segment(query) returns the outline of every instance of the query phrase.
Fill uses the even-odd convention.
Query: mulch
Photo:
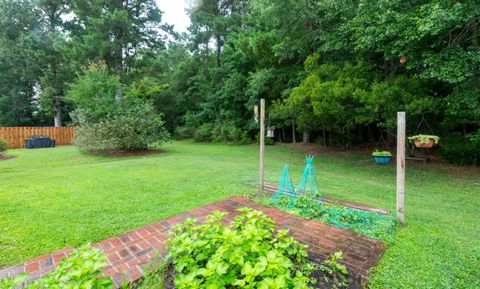
[[[0,161],[4,160],[8,160],[16,157],[17,156],[9,155],[0,154]]]

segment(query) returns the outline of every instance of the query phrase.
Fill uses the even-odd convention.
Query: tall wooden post
[[[262,192],[264,188],[264,161],[265,141],[265,99],[261,99],[260,102],[260,154],[260,185]]]
[[[405,223],[404,211],[405,182],[405,158],[406,136],[406,112],[398,112],[397,119],[397,186],[396,205],[397,215],[399,218],[402,225]]]

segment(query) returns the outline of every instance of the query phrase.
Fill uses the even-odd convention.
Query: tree
[[[136,65],[137,61],[142,61],[149,57],[153,57],[156,52],[164,48],[164,38],[159,34],[163,30],[168,30],[167,26],[161,24],[161,13],[154,0],[117,0],[111,1],[75,0],[72,5],[74,16],[70,24],[72,37],[70,44],[70,57],[75,57],[82,65],[88,61],[99,61],[104,60],[109,69],[115,73],[120,79],[122,85],[129,83],[128,74]],[[119,99],[121,95],[120,85],[115,98]]]
[[[33,102],[35,93],[34,88],[38,80],[39,69],[31,54],[36,48],[35,40],[33,38],[31,32],[36,30],[39,24],[36,7],[30,1],[18,0],[11,1],[5,0],[0,0],[0,83],[3,83],[0,87],[0,125],[14,125],[18,126],[25,125],[29,125],[33,122],[35,109]]]
[[[36,32],[35,36],[38,40],[40,48],[35,54],[35,57],[42,66],[42,70],[40,79],[41,93],[41,106],[45,112],[53,112],[54,118],[54,125],[57,127],[62,126],[62,112],[65,105],[63,98],[66,90],[66,84],[72,80],[72,70],[69,59],[65,57],[64,51],[66,44],[66,39],[64,33],[65,24],[61,18],[69,12],[66,0],[41,0],[37,2],[38,9],[43,25],[41,30]]]

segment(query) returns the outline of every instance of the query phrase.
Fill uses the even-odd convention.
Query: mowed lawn
[[[164,147],[166,154],[143,157],[111,158],[81,154],[75,147],[60,147],[53,149],[25,150],[12,150],[7,153],[18,157],[0,163],[0,269],[64,247],[97,241],[196,207],[234,195],[254,194],[258,171],[258,147],[211,144],[199,144],[183,141],[171,143]],[[454,173],[442,166],[407,163],[406,215],[407,223],[395,236],[396,242],[389,246],[380,264],[373,272],[370,284],[374,288],[480,288],[480,171],[473,169],[455,169]],[[395,209],[395,165],[381,166],[375,165],[367,154],[327,153],[318,155],[315,163],[321,190],[330,196],[390,209]],[[268,181],[277,182],[285,161],[289,163],[294,181],[298,183],[302,171],[305,149],[291,146],[267,146],[266,159],[266,176]]]

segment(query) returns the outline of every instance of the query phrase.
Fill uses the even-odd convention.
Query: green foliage
[[[416,140],[417,140],[422,144],[427,144],[431,141],[435,142],[434,143],[434,144],[438,144],[440,139],[438,136],[432,135],[427,135],[419,134],[421,135],[417,135],[409,137],[408,136],[408,140],[409,140],[412,142]]]
[[[168,269],[166,262],[162,262],[158,263],[154,262],[150,262],[148,265],[143,268],[143,279],[139,283],[133,284],[124,284],[120,289],[162,289],[167,288],[165,278],[165,274]]]
[[[369,236],[384,240],[389,242],[393,242],[393,234],[395,233],[398,222],[396,217],[393,214],[389,216],[375,212],[363,211],[320,201],[319,194],[306,193],[297,197],[292,206],[290,203],[290,198],[285,196],[280,197],[278,201],[274,203],[276,207],[311,219],[318,220],[327,224],[344,229],[348,229],[360,234]]]
[[[193,135],[193,139],[198,142],[207,142],[212,141],[212,135],[213,125],[209,123],[204,123],[194,131]]]
[[[480,130],[476,132],[478,133],[470,135],[470,138],[464,138],[460,133],[448,135],[445,137],[441,147],[441,151],[443,158],[452,163],[463,165],[478,165],[480,162],[480,144],[478,136],[480,134]]]
[[[7,150],[8,146],[8,144],[6,140],[2,138],[0,138],[0,154],[5,151]]]
[[[306,246],[299,243],[292,238],[287,236],[288,230],[281,230],[275,233],[273,221],[262,212],[243,208],[230,226],[224,226],[221,221],[226,213],[217,212],[209,216],[206,222],[201,225],[195,225],[197,220],[191,219],[175,227],[172,238],[168,245],[170,257],[175,269],[175,284],[177,288],[294,288],[311,288],[309,275],[314,266],[307,261]]]
[[[92,123],[101,121],[105,116],[114,111],[117,104],[114,100],[120,85],[119,78],[111,74],[104,62],[99,62],[97,63],[91,63],[83,69],[82,73],[73,84],[71,84],[67,97],[68,100],[74,104],[76,109],[83,111],[87,121]]]
[[[84,110],[78,109],[71,115],[76,126],[75,143],[80,149],[89,152],[95,152],[128,151],[145,150],[150,146],[157,146],[162,145],[169,139],[169,134],[165,129],[161,117],[150,103],[139,100],[131,99],[124,99],[117,104],[114,110],[97,122],[93,122],[88,118],[88,114]]]
[[[135,89],[130,91],[131,95],[116,100],[119,84],[118,77],[111,75],[103,62],[92,64],[85,69],[84,73],[71,87],[68,97],[75,105],[76,109],[71,115],[73,123],[77,127],[75,137],[75,144],[82,150],[90,152],[130,151],[145,150],[150,146],[162,145],[169,138],[169,134],[164,127],[164,122],[161,114],[157,112],[151,101],[146,95],[141,100],[141,91]]]
[[[320,270],[325,272],[329,275],[325,276],[327,282],[330,281],[330,278],[333,278],[333,288],[347,287],[348,283],[345,276],[349,274],[345,266],[338,262],[343,259],[343,255],[341,251],[340,252],[336,252],[330,256],[330,258],[324,261],[322,265],[320,266]]]
[[[392,156],[392,154],[388,151],[380,151],[376,150],[376,151],[372,153],[372,156]]]
[[[6,268],[66,246],[73,246],[91,241],[104,239],[212,202],[234,195],[253,195],[258,190],[245,184],[257,181],[258,146],[254,144],[246,146],[218,144],[199,144],[188,141],[174,141],[165,145],[168,154],[139,157],[117,158],[80,153],[74,146],[62,146],[47,150],[15,150],[16,159],[0,162],[0,203],[9,210],[0,210],[0,267]],[[479,243],[480,196],[478,192],[479,169],[465,167],[460,169],[433,163],[428,165],[410,163],[406,172],[408,181],[408,212],[405,226],[394,234],[396,242],[386,250],[379,265],[370,276],[370,288],[480,288],[480,273],[478,269]],[[395,210],[394,194],[396,187],[395,165],[379,167],[370,161],[371,156],[360,153],[342,154],[327,151],[316,157],[322,168],[318,176],[324,194],[331,197]],[[272,168],[282,168],[287,161],[297,183],[304,167],[304,157],[309,151],[303,147],[278,145],[270,147],[266,156],[266,164]],[[276,180],[281,170],[266,170],[266,180]],[[68,185],[59,183],[59,179],[68,179]],[[442,135],[442,144],[447,143],[447,136]],[[452,191],[456,197],[452,199]]]
[[[57,267],[52,271],[39,279],[35,280],[30,284],[23,288],[28,289],[41,289],[45,288],[60,289],[75,289],[80,288],[103,289],[111,289],[113,285],[113,280],[109,277],[97,277],[102,273],[101,269],[108,265],[107,260],[101,250],[95,247],[90,247],[88,244],[75,250],[71,253],[69,258],[62,259]],[[13,289],[24,282],[28,278],[28,274],[20,274],[13,278],[3,278],[0,282],[1,289]]]

